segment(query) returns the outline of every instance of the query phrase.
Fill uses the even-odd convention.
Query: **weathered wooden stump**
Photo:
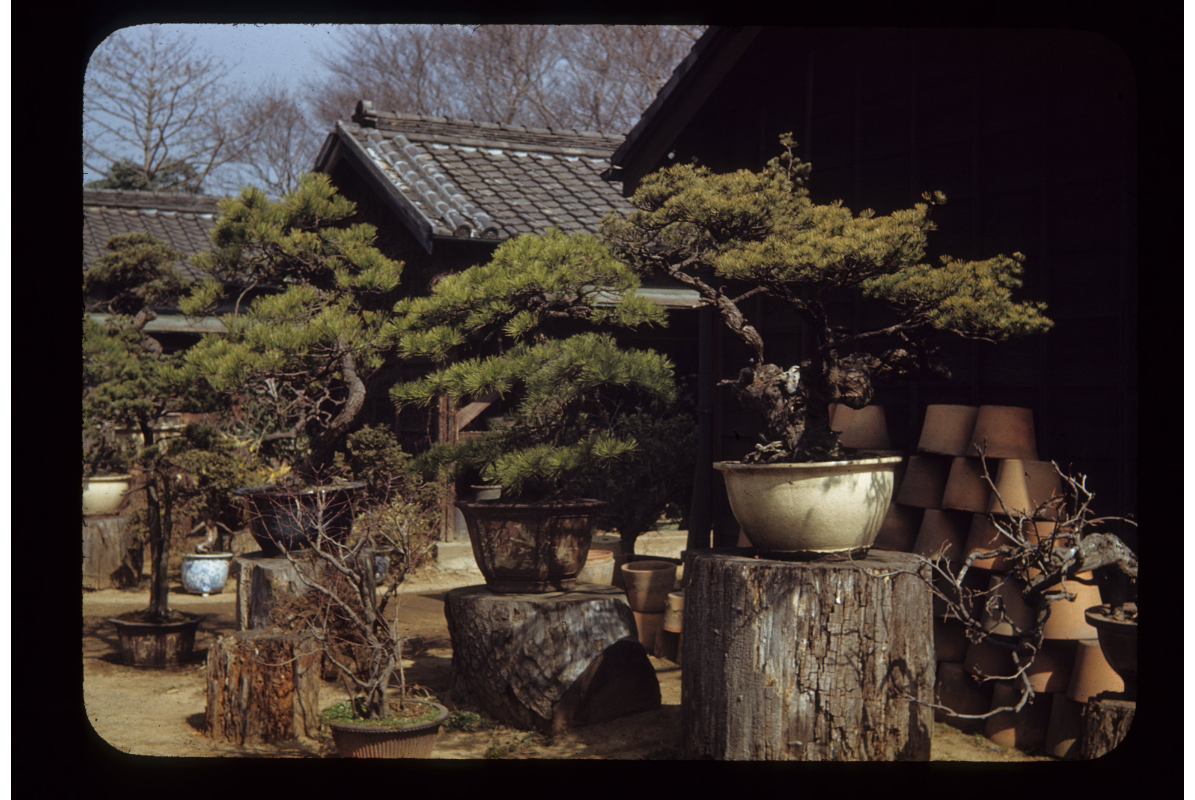
[[[609,585],[582,584],[572,591],[544,594],[493,594],[484,585],[451,589],[445,598],[445,611],[453,649],[451,686],[496,719],[514,726],[553,735],[574,728],[656,708],[662,703],[659,684],[644,647],[639,643],[633,617],[623,591]]]
[[[297,634],[281,634],[254,629],[219,637],[209,649],[207,659],[206,733],[213,740],[244,745],[315,738],[319,727],[320,653],[310,638]]]
[[[234,558],[231,569],[237,579],[237,595],[236,610],[238,631],[262,629],[276,626],[280,621],[273,618],[271,611],[280,602],[303,594],[308,590],[297,572],[299,568],[307,570],[306,575],[313,576],[318,565],[317,557],[307,551],[297,551],[291,554],[297,561],[294,565],[284,556],[273,556],[257,551]]]
[[[144,543],[123,516],[94,516],[84,518],[82,524],[82,586],[86,589],[122,588],[138,584],[142,572],[144,559]]]
[[[1095,759],[1107,754],[1119,745],[1130,729],[1135,714],[1136,702],[1123,699],[1113,693],[1105,693],[1088,700],[1083,709],[1083,732],[1079,742],[1079,759]]]
[[[929,567],[910,554],[874,550],[861,560],[803,563],[746,557],[736,548],[717,548],[689,554],[683,624],[685,634],[681,713],[685,759],[839,761],[930,760],[933,708],[913,701],[933,702],[934,664]]]

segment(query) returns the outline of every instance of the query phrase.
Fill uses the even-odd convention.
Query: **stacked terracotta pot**
[[[642,560],[622,564],[621,569],[628,604],[632,610],[640,641],[649,653],[654,653],[657,634],[662,626],[670,594],[674,591],[678,565],[668,561],[656,560]]]

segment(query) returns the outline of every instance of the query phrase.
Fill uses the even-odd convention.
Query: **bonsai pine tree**
[[[990,342],[1047,330],[1052,324],[1044,315],[1044,304],[1014,301],[1011,291],[1020,287],[1023,257],[1018,253],[973,262],[942,257],[940,265],[924,264],[932,207],[946,201],[942,194],[924,195],[928,202],[881,217],[866,209],[856,215],[839,203],[813,204],[804,185],[811,168],[794,155],[791,135],[780,137],[784,152],[758,172],[744,170],[722,175],[691,165],[673,165],[645,178],[630,201],[636,209],[623,218],[608,217],[602,228],[613,254],[642,275],[657,271],[697,290],[750,352],[749,362],[729,385],[743,407],[763,418],[765,441],[745,460],[769,463],[832,460],[846,456],[829,424],[829,404],[838,402],[859,409],[873,399],[873,380],[946,372],[934,358],[943,334]],[[744,312],[744,301],[759,295],[780,300],[806,325],[812,343],[800,365],[770,364],[762,337]],[[891,315],[869,329],[852,331],[831,316],[827,296],[847,292],[883,302]]]
[[[502,484],[504,499],[528,502],[574,499],[583,478],[631,456],[637,445],[632,437],[619,434],[619,418],[640,411],[661,414],[676,397],[671,362],[656,352],[621,349],[610,334],[594,330],[601,326],[633,326],[664,323],[663,310],[634,293],[640,283],[634,273],[612,258],[596,236],[565,234],[553,228],[543,235],[520,236],[498,246],[490,262],[441,279],[430,296],[404,299],[396,307],[395,335],[400,356],[433,358],[444,366],[422,379],[394,386],[391,394],[397,405],[428,405],[441,391],[455,401],[501,396],[507,403],[504,426],[459,443],[439,443],[417,460],[421,467]]]
[[[180,254],[144,233],[111,237],[104,254],[85,275],[84,292],[105,295],[108,299],[92,303],[90,308],[114,314],[103,324],[85,314],[83,321],[83,418],[87,423],[131,428],[140,432],[142,442],[133,462],[145,471],[147,499],[145,522],[151,549],[152,569],[150,605],[141,621],[162,622],[171,619],[167,601],[166,563],[172,531],[175,470],[168,465],[156,430],[169,413],[207,410],[214,399],[188,380],[178,368],[179,355],[164,353],[161,344],[144,330],[147,323],[157,316],[147,303],[169,303],[186,284],[172,268]]]
[[[187,315],[213,312],[225,299],[233,303],[233,312],[223,317],[228,335],[208,335],[186,354],[186,368],[194,379],[203,381],[226,396],[241,395],[246,399],[237,407],[243,434],[274,464],[293,467],[297,482],[311,481],[330,464],[334,451],[357,419],[385,357],[384,337],[403,265],[387,258],[375,248],[376,229],[366,224],[348,224],[356,206],[338,194],[326,175],[303,175],[296,190],[272,203],[261,190],[247,186],[238,197],[222,200],[220,213],[211,233],[213,250],[194,256],[195,263],[214,277],[197,286],[180,306]],[[258,297],[246,306],[242,303],[249,292],[262,286],[278,290]]]

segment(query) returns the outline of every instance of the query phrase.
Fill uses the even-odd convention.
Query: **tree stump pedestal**
[[[800,562],[753,558],[737,548],[718,548],[688,553],[683,627],[685,634],[681,709],[684,759],[730,760],[869,761],[929,761],[934,709],[916,702],[932,703],[935,667],[931,610],[930,567],[912,554],[872,550],[865,558]]]
[[[1136,706],[1136,701],[1126,699],[1124,694],[1107,692],[1087,700],[1083,710],[1083,732],[1079,742],[1079,759],[1094,759],[1105,755],[1118,746],[1127,734],[1132,724]]]
[[[133,586],[139,582],[144,564],[144,543],[124,517],[117,515],[84,517],[82,524],[82,585],[84,589],[95,590]]]
[[[253,629],[219,637],[209,649],[207,659],[206,734],[216,741],[245,745],[316,738],[319,726],[320,665],[322,657],[310,638],[299,634],[281,634]]]
[[[661,702],[659,683],[644,647],[639,642],[633,616],[623,591],[609,585],[579,584],[574,590],[544,594],[494,594],[483,585],[451,589],[445,597],[445,611],[453,650],[451,686],[494,718],[513,726],[552,735],[574,728],[656,708]]]
[[[300,550],[291,553],[294,564],[284,556],[269,555],[259,551],[246,554],[234,559],[231,568],[237,580],[236,614],[238,631],[271,628],[279,623],[270,613],[280,601],[293,598],[305,593],[308,589],[299,576],[299,569],[306,570],[305,575],[312,576],[318,564],[317,558],[308,552]]]

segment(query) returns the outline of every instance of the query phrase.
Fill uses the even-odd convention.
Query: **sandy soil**
[[[118,750],[138,755],[323,758],[336,758],[330,737],[317,741],[242,748],[214,742],[203,735],[206,695],[204,672],[207,649],[217,636],[235,631],[235,595],[230,584],[222,594],[205,597],[184,594],[176,578],[171,587],[171,608],[207,615],[199,629],[191,664],[168,670],[141,670],[122,666],[116,634],[107,617],[146,606],[146,589],[83,592],[83,690],[88,719],[98,735]],[[576,730],[552,740],[483,720],[474,731],[442,730],[434,752],[437,759],[676,759],[680,749],[680,667],[670,661],[652,658],[661,686],[661,708]],[[443,613],[443,596],[446,589],[481,583],[479,573],[430,570],[414,576],[406,585],[401,613],[415,644],[406,678],[432,692],[451,709],[457,709],[446,697],[451,662],[451,646]],[[932,761],[1046,761],[1054,759],[1026,755],[937,723],[934,734]],[[328,682],[321,687],[320,704],[325,707],[347,696],[337,684]]]

